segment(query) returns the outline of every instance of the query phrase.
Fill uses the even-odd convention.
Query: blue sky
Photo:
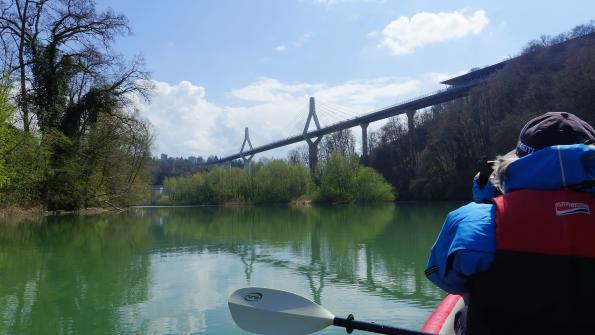
[[[244,126],[250,128],[252,143],[256,145],[297,133],[306,120],[308,96],[314,95],[325,109],[321,114],[322,123],[331,123],[345,116],[363,113],[441,88],[437,81],[465,72],[474,67],[489,65],[518,53],[527,42],[543,34],[554,35],[594,19],[595,1],[417,1],[363,0],[290,0],[264,1],[222,0],[132,1],[98,0],[99,8],[111,8],[128,16],[134,35],[118,38],[114,48],[128,58],[138,54],[143,55],[156,86],[151,104],[139,102],[140,114],[153,123],[155,135],[154,155],[163,152],[176,156],[227,154],[238,152],[242,142]],[[287,149],[263,154],[267,156],[285,156]],[[381,122],[370,126],[376,130]]]

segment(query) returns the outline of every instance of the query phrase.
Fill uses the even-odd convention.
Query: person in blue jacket
[[[546,264],[555,264],[560,260],[565,267],[569,259],[592,262],[595,276],[595,234],[578,246],[579,254],[572,253],[576,248],[572,244],[579,237],[589,235],[591,227],[585,228],[587,233],[575,232],[558,242],[556,232],[545,232],[541,241],[541,228],[558,219],[564,219],[566,223],[578,220],[589,222],[595,227],[595,205],[591,204],[595,195],[595,130],[587,123],[571,113],[550,112],[530,120],[521,130],[516,149],[504,156],[499,157],[494,165],[494,174],[489,182],[505,195],[489,202],[491,190],[486,190],[483,194],[474,189],[474,201],[449,213],[431,250],[425,273],[428,279],[447,292],[455,294],[470,294],[470,300],[482,308],[475,308],[470,303],[469,312],[476,310],[472,319],[481,321],[474,326],[474,333],[496,333],[500,332],[515,333],[504,317],[507,311],[502,310],[502,322],[490,322],[477,312],[490,305],[498,311],[497,294],[506,295],[495,282],[500,283],[510,292],[520,289],[519,297],[531,289],[521,285],[530,286],[534,283],[548,283],[544,290],[555,288],[557,284],[549,280],[550,274],[559,272]],[[564,326],[571,319],[567,318],[562,321],[552,321],[555,325],[542,324],[544,332]],[[582,201],[557,201],[549,205],[550,197],[585,197]],[[529,318],[516,319],[516,327],[527,331],[526,325],[518,325]],[[518,267],[511,270],[505,266],[516,262]],[[512,226],[514,232],[508,235],[502,232]],[[557,314],[566,316],[569,312],[562,311]],[[565,295],[580,296],[580,292]],[[535,214],[524,216],[524,211]],[[576,224],[566,227],[583,227]],[[540,259],[541,255],[546,255],[546,260]],[[511,302],[518,297],[508,297]],[[542,271],[536,264],[546,268]],[[574,269],[565,272],[575,273]],[[488,324],[495,329],[486,328]],[[527,204],[524,209],[524,198]]]

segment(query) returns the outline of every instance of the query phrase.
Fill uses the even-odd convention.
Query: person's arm
[[[490,203],[492,198],[498,195],[498,191],[489,179],[482,187],[479,180],[480,174],[479,172],[474,178],[473,181],[472,193],[473,195],[473,202],[478,203]]]
[[[478,273],[486,271],[493,260],[493,254],[495,250],[495,232],[494,219],[495,211],[493,205],[472,203],[451,212],[447,217],[441,231],[432,249],[425,273],[429,280],[447,292],[457,294],[468,292],[469,288],[469,278]]]
[[[445,276],[440,276],[438,270],[428,274],[428,270],[426,270],[427,278],[440,288],[452,294],[461,294],[469,292],[469,278],[478,273],[486,272],[493,261],[494,257],[492,253],[470,250],[460,250],[450,255],[446,267]]]
[[[492,162],[488,161],[484,155],[478,162],[478,168],[479,172],[475,176],[473,180],[472,195],[473,193],[473,201],[477,203],[490,203],[492,198],[498,195],[498,190],[494,186],[490,180],[490,178],[493,172]]]
[[[493,162],[488,161],[486,156],[482,156],[480,160],[477,162],[477,166],[478,172],[475,178],[480,188],[483,188],[488,182],[491,175],[493,171]]]

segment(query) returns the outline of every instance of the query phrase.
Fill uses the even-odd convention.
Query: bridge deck
[[[412,99],[360,116],[333,124],[307,133],[293,136],[273,142],[239,153],[221,158],[219,160],[210,162],[210,164],[217,164],[226,162],[277,148],[302,141],[308,138],[315,138],[345,129],[403,114],[410,110],[416,110],[451,101],[466,95],[471,88],[484,81],[488,75],[502,67],[503,66],[485,68],[477,71],[482,71],[481,76],[468,76],[464,78],[468,80],[458,80],[456,85]],[[485,71],[489,68],[493,71]]]
[[[314,138],[341,130],[372,122],[405,113],[406,111],[424,108],[456,99],[466,95],[471,88],[486,80],[490,75],[504,67],[508,63],[516,59],[529,56],[529,54],[525,54],[494,64],[442,82],[443,84],[452,85],[446,89],[431,93],[424,96],[413,99],[364,115],[333,124],[329,126],[304,134],[297,135],[254,148],[250,150],[225,157],[211,163],[212,164],[222,163],[243,157],[248,157],[254,154],[302,141],[308,138]],[[589,33],[589,34],[556,44],[550,47],[561,47],[569,43],[582,42],[590,43],[595,37],[595,33]]]

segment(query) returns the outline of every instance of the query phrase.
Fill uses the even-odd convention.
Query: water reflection
[[[68,216],[46,218],[42,224],[26,225],[0,224],[0,333],[17,334],[119,333],[152,334],[175,333],[241,333],[232,323],[227,311],[226,299],[233,290],[248,285],[273,287],[290,290],[308,297],[336,312],[357,312],[363,317],[368,316],[377,321],[417,327],[441,297],[442,293],[425,280],[423,273],[427,252],[433,242],[444,215],[454,204],[424,205],[407,204],[403,205],[323,207],[294,209],[285,207],[247,208],[141,208],[125,214],[90,217]]]
[[[148,299],[150,263],[146,251],[151,244],[150,224],[145,220],[129,215],[125,223],[118,218],[105,217],[99,218],[70,217],[48,218],[46,223],[38,225],[3,225],[0,229],[0,333],[20,334],[120,332],[120,327],[118,311],[112,307],[142,302]]]

